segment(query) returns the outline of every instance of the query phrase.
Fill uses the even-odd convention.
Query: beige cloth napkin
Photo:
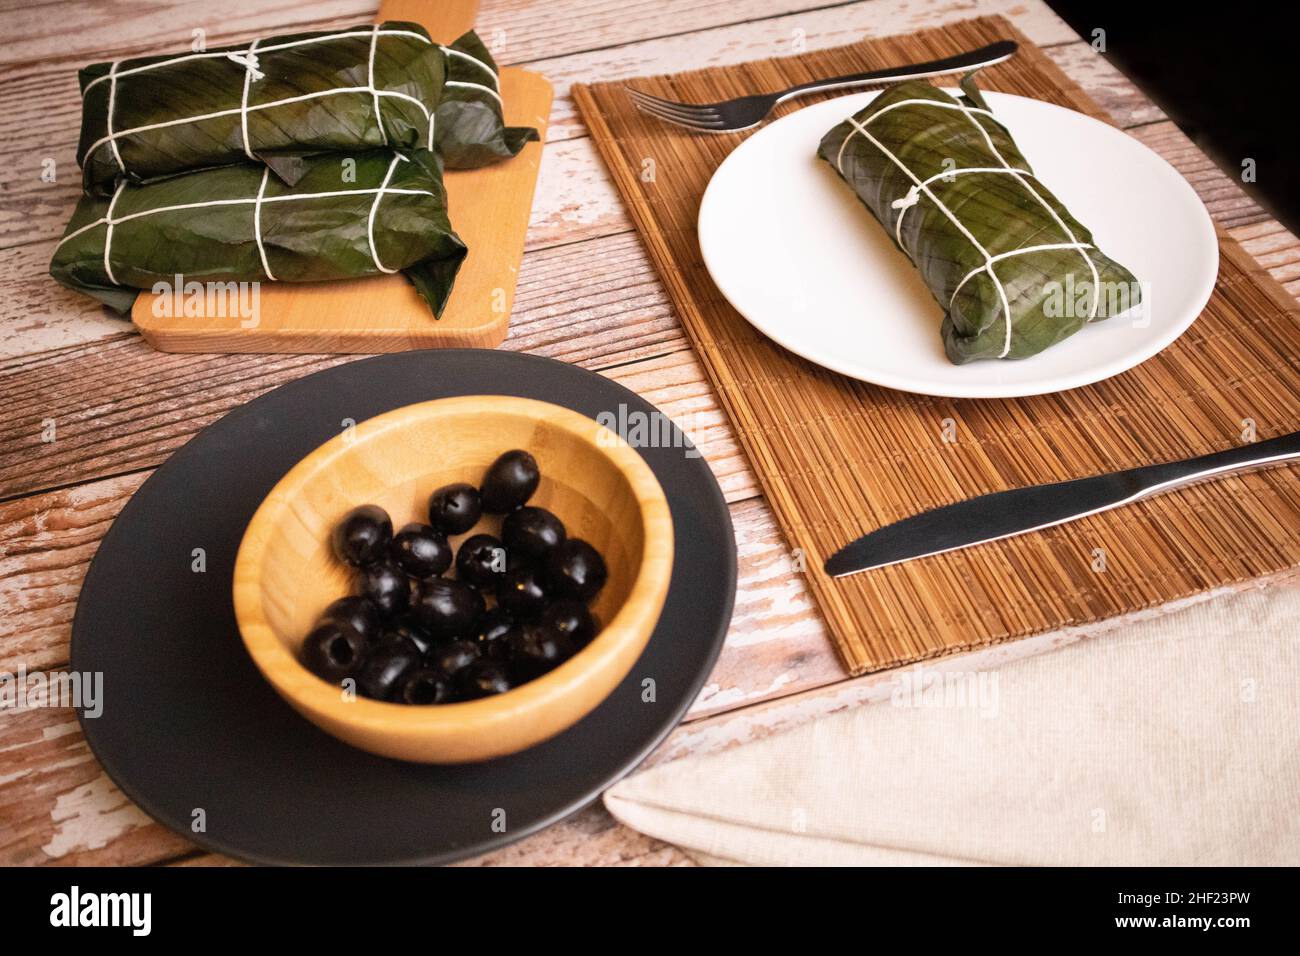
[[[613,816],[647,835],[678,845],[705,864],[859,864],[1229,865],[1300,864],[1300,587],[1284,585],[1220,597],[991,671],[963,674],[927,686],[918,668],[904,670],[889,702],[868,704],[726,752],[665,762],[618,784],[604,795]]]

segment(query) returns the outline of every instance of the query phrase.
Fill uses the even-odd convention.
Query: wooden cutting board
[[[334,352],[388,352],[431,347],[496,347],[506,335],[554,91],[543,76],[514,67],[501,70],[500,81],[507,125],[536,126],[542,140],[527,144],[518,156],[483,169],[447,171],[445,181],[452,224],[470,249],[442,319],[435,319],[412,285],[400,274],[324,283],[264,283],[260,289],[259,320],[255,328],[241,328],[241,317],[160,317],[153,314],[154,295],[142,294],[133,306],[132,319],[147,342],[158,350],[173,352],[313,353]],[[478,0],[383,0],[377,19],[420,22],[437,42],[449,43],[474,26]]]
[[[931,30],[788,57],[623,82],[573,86],[573,95],[793,551],[788,567],[808,583],[848,670],[857,675],[1065,627],[1085,625],[1300,565],[1300,468],[1280,468],[1216,480],[1045,530],[833,580],[821,571],[823,559],[860,534],[936,506],[991,492],[1189,457],[1300,429],[1300,309],[1287,293],[1222,232],[1220,273],[1214,294],[1196,323],[1166,350],[1122,375],[1082,388],[1018,400],[953,400],[896,392],[838,375],[782,349],[746,322],[715,288],[700,257],[696,227],[700,198],[716,167],[751,133],[695,134],[636,113],[624,87],[700,104],[751,91],[780,89],[813,79],[947,56],[1005,38],[1022,44],[1015,58],[981,72],[981,87],[1033,97],[1103,118],[1101,109],[1040,50],[1001,17],[984,17]],[[782,116],[814,100],[783,103],[775,113]],[[845,321],[872,303],[846,303]],[[649,158],[660,174],[642,175]]]

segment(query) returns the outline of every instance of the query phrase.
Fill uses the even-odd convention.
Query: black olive
[[[457,684],[462,694],[469,699],[480,698],[508,692],[512,686],[505,669],[498,663],[490,660],[482,659],[464,669],[458,676]]]
[[[541,562],[567,537],[563,523],[552,512],[539,507],[525,506],[509,514],[504,520],[502,526],[502,540],[508,552],[521,555],[528,560]]]
[[[422,656],[430,654],[435,646],[433,638],[423,626],[408,613],[385,627],[380,638],[385,640],[394,637],[408,641]]]
[[[538,624],[528,624],[516,630],[511,637],[511,661],[518,674],[525,679],[532,679],[551,670],[574,654],[574,646],[567,636],[551,628]]]
[[[502,656],[508,648],[508,636],[515,626],[514,618],[504,608],[494,607],[487,611],[481,619],[477,630],[476,639],[484,655],[497,659]]]
[[[443,674],[431,668],[423,668],[414,671],[404,678],[396,700],[411,705],[429,705],[449,702],[453,696],[451,684]]]
[[[406,609],[410,598],[410,585],[406,573],[391,560],[384,560],[365,566],[361,572],[361,591],[364,596],[370,599],[384,616],[391,617]]]
[[[383,509],[373,505],[363,505],[349,511],[334,528],[332,535],[332,544],[335,555],[341,560],[356,567],[363,567],[384,557],[393,533],[391,519]]]
[[[505,550],[500,540],[490,534],[477,534],[468,538],[461,544],[456,557],[456,566],[459,579],[478,586],[491,587],[500,581],[506,570]]]
[[[506,572],[513,571],[519,568],[526,567],[537,567],[538,563],[521,553],[506,551]]]
[[[597,626],[593,616],[585,604],[574,600],[557,601],[546,609],[540,621],[543,625],[567,636],[577,649],[583,647],[597,634]]]
[[[457,535],[470,530],[480,519],[483,507],[479,492],[474,486],[466,483],[455,483],[440,488],[431,495],[428,506],[429,524],[446,535]]]
[[[406,676],[420,665],[420,653],[407,639],[397,637],[383,639],[370,653],[357,674],[357,691],[363,696],[379,700],[388,700],[392,698]]]
[[[559,545],[551,554],[547,562],[547,573],[548,583],[556,596],[589,601],[601,590],[607,579],[607,568],[601,555],[585,540],[571,538]]]
[[[392,556],[407,574],[416,578],[425,578],[441,575],[452,563],[452,550],[444,534],[427,525],[416,523],[411,523],[404,526],[392,539],[390,549]]]
[[[429,657],[429,664],[449,678],[479,658],[480,654],[479,644],[471,640],[455,640],[438,645]]]
[[[432,634],[435,639],[442,639],[472,635],[485,609],[483,597],[476,589],[463,582],[441,578],[431,578],[419,583],[411,605],[416,620]]]
[[[329,620],[320,624],[309,633],[301,647],[300,658],[306,668],[323,679],[335,683],[354,673],[361,664],[367,644],[366,637],[346,623],[338,620]]]
[[[524,566],[505,573],[497,592],[498,605],[514,617],[525,620],[537,617],[545,609],[548,598],[543,576],[539,570],[530,566]]]
[[[536,461],[532,455],[522,450],[513,450],[500,455],[487,471],[481,486],[483,511],[494,514],[505,514],[523,506],[536,490],[540,480],[540,472]]]
[[[377,606],[369,598],[361,596],[347,596],[334,601],[323,611],[318,623],[325,623],[329,621],[335,621],[348,624],[363,635],[368,641],[376,639],[380,632],[382,616]]]

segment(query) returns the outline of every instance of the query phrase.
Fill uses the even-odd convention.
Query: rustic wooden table
[[[1300,297],[1300,241],[1261,210],[1148,100],[1039,0],[670,0],[485,0],[478,28],[505,64],[523,64],[550,77],[557,93],[509,338],[502,347],[535,352],[595,369],[643,394],[682,424],[703,450],[731,504],[740,558],[740,587],[728,645],[685,723],[651,759],[661,761],[733,745],[885,693],[883,675],[847,680],[754,480],[568,95],[569,84],[743,61],[922,28],[984,13],[1004,13],[1136,137],[1168,159],[1191,182],[1216,219],[1292,292]],[[0,232],[4,318],[0,336],[0,672],[59,670],[67,664],[70,626],[82,578],[101,537],[132,493],[171,452],[230,409],[288,380],[350,360],[347,356],[171,355],[154,352],[126,325],[48,279],[46,265],[77,196],[78,68],[88,62],[174,51],[202,27],[210,44],[238,42],[260,34],[339,27],[374,18],[374,0],[234,0],[216,9],[205,0],[50,1],[35,5],[5,0],[0,19]],[[71,710],[0,711],[0,864],[228,864],[151,821],[115,788],[88,749]],[[623,828],[598,806],[473,864],[688,864],[683,853]],[[966,669],[1034,653],[1089,634],[1063,631],[966,656]],[[1265,586],[1299,586],[1293,574]]]

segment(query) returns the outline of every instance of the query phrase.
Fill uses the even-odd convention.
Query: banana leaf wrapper
[[[79,72],[83,99],[82,126],[77,156],[86,192],[110,193],[119,176],[141,183],[195,169],[261,160],[291,185],[303,174],[306,159],[325,151],[355,151],[384,147],[409,149],[438,147],[446,151],[448,165],[461,168],[498,160],[518,151],[534,130],[509,130],[502,126],[496,65],[472,31],[447,48],[434,43],[420,24],[391,21],[334,31],[283,35],[194,53],[94,64]],[[440,119],[451,129],[438,131]],[[462,119],[467,110],[475,122]]]
[[[436,147],[447,168],[458,169],[478,168],[515,156],[526,143],[539,139],[537,130],[530,127],[508,127],[504,125],[498,68],[489,51],[476,34],[471,32],[461,37],[447,52],[447,78],[436,113]]]
[[[821,141],[819,153],[839,174],[919,270],[925,283],[945,312],[941,330],[946,356],[957,365],[980,359],[1017,359],[1035,355],[1078,331],[1089,322],[1104,319],[1139,304],[1142,292],[1133,274],[1096,248],[1092,235],[1036,177],[1008,131],[993,116],[970,76],[962,80],[963,96],[954,97],[923,82],[911,81],[887,88],[865,108],[829,131]]]
[[[400,271],[414,284],[436,317],[441,315],[468,249],[451,228],[438,156],[426,149],[406,153],[382,148],[351,156],[325,155],[306,161],[301,177],[291,186],[276,179],[263,164],[240,164],[198,171],[143,184],[120,181],[113,197],[83,196],[54,255],[49,272],[60,284],[95,297],[121,314],[129,311],[139,290],[176,282],[283,281],[303,282],[342,279]]]

